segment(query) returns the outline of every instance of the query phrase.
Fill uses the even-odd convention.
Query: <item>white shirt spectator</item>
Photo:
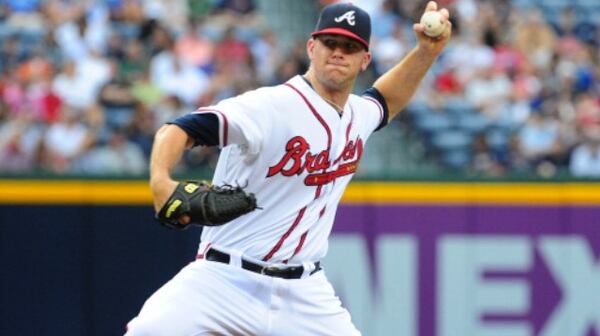
[[[503,110],[507,108],[512,90],[512,83],[505,73],[494,70],[491,68],[483,69],[480,75],[468,82],[465,88],[465,98],[473,105],[481,109],[484,114],[492,121],[497,121],[503,113]]]
[[[106,5],[99,2],[97,2],[92,5],[87,14],[87,25],[88,25],[83,37],[88,47],[94,50],[98,50],[102,53],[105,52],[110,31],[110,14]]]
[[[54,36],[57,42],[67,59],[74,60],[78,60],[87,56],[90,50],[98,50],[102,52],[106,49],[109,31],[108,10],[103,5],[94,5],[91,9],[86,19],[86,27],[82,34],[77,24],[73,21],[69,21],[62,24],[54,31]]]
[[[152,59],[150,64],[151,80],[161,91],[168,95],[174,95],[178,97],[187,104],[196,105],[198,100],[208,87],[210,83],[209,78],[200,70],[189,64],[177,59],[171,51],[163,51],[157,55]]]
[[[404,56],[407,50],[406,45],[407,44],[403,34],[403,28],[402,24],[398,22],[395,27],[393,34],[382,38],[378,40],[374,44],[372,52],[373,56],[376,60],[375,65],[377,73],[382,74],[390,69],[400,61]]]
[[[104,59],[92,53],[89,57],[85,57],[75,64],[71,63],[65,65],[63,72],[56,76],[52,84],[52,89],[67,105],[78,108],[84,109],[93,105],[96,101],[102,86],[110,80],[111,74],[110,64]]]
[[[144,14],[146,18],[159,20],[171,30],[177,33],[182,33],[185,29],[185,23],[187,22],[188,14],[188,4],[186,0],[146,0],[142,2]]]
[[[459,19],[461,19],[463,23],[468,24],[473,23],[477,19],[478,9],[476,1],[472,0],[457,0],[454,5],[458,14]]]
[[[78,122],[59,122],[50,126],[44,139],[45,147],[53,153],[67,159],[71,159],[81,152],[86,142],[88,135],[88,130],[86,126]]]
[[[97,93],[92,84],[94,84],[85,77],[80,75],[76,69],[75,63],[65,64],[65,69],[55,77],[52,83],[52,91],[65,103],[70,106],[83,109],[88,107],[95,103]]]
[[[89,55],[76,62],[76,73],[78,77],[87,82],[90,90],[92,90],[91,94],[95,96],[99,94],[102,87],[111,79],[112,73],[110,64],[108,60],[100,56],[96,50],[91,50]]]
[[[551,154],[557,150],[557,146],[560,142],[560,130],[558,122],[554,119],[542,116],[538,113],[532,113],[528,121],[523,127],[518,134],[521,152],[528,158],[532,159],[536,159],[546,155]]]
[[[451,41],[441,61],[444,68],[453,68],[457,69],[457,76],[462,83],[467,83],[479,70],[492,67],[495,57],[493,49],[480,42],[477,34],[471,33],[464,37],[457,37],[456,41]]]
[[[597,140],[596,142],[584,143],[576,147],[573,152],[571,157],[569,169],[572,175],[578,177],[600,177],[600,144]]]
[[[54,33],[54,37],[57,43],[60,47],[64,54],[67,59],[72,60],[76,60],[87,55],[87,47],[83,39],[79,33],[77,25],[73,22],[66,22],[57,27]]]

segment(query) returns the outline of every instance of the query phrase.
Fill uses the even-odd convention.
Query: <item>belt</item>
[[[281,267],[275,266],[264,266],[242,259],[241,262],[241,267],[246,270],[260,274],[287,279],[300,279],[304,272],[304,266],[298,266]],[[205,254],[205,259],[209,261],[214,261],[229,264],[231,258],[229,254],[213,249],[209,249]],[[311,275],[322,269],[319,262],[314,262],[315,269],[309,274]]]

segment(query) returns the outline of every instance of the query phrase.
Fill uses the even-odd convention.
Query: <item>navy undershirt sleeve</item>
[[[167,123],[176,125],[186,132],[188,136],[194,140],[194,146],[202,145],[203,146],[219,146],[219,121],[216,115],[212,113],[192,113],[180,117],[171,122]]]
[[[380,103],[383,108],[383,117],[379,126],[374,130],[377,131],[379,130],[388,124],[389,113],[387,104],[384,98],[381,94],[376,88],[372,87],[368,89],[363,93],[363,96],[368,96],[376,100]]]

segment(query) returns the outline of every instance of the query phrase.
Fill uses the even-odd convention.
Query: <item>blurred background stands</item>
[[[305,42],[314,26],[319,8],[332,1],[255,0],[92,0],[75,2],[64,0],[0,1],[0,171],[5,173],[145,174],[153,134],[163,123],[197,108],[263,85],[277,85],[306,70]],[[395,178],[422,172],[441,173],[448,172],[478,176],[501,176],[517,172],[547,176],[571,169],[571,155],[587,144],[600,126],[599,56],[600,36],[600,2],[593,0],[525,0],[503,1],[479,0],[444,0],[439,3],[451,10],[454,28],[453,39],[421,85],[415,98],[400,117],[370,139],[358,175],[367,178]],[[398,62],[415,43],[411,24],[419,18],[426,1],[367,0],[354,2],[369,11],[373,18],[372,65],[358,80],[356,93],[366,89],[375,78]],[[217,149],[200,148],[189,152],[177,170],[181,172],[209,171],[215,166]],[[116,157],[132,157],[122,165],[109,164]]]

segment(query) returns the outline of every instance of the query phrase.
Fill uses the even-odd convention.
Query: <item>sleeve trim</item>
[[[388,124],[389,113],[388,110],[387,105],[384,98],[379,91],[375,87],[371,87],[364,93],[362,97],[367,100],[372,102],[378,107],[380,114],[380,123],[374,131],[378,131],[379,130]]]
[[[367,97],[364,98],[375,103],[377,106],[379,110],[380,116],[380,123],[383,122],[384,115],[383,108],[379,102],[375,99],[367,96]]]
[[[226,115],[221,111],[216,109],[208,108],[200,108],[193,112],[195,114],[212,113],[218,117],[219,121],[219,140],[221,144],[221,148],[222,148],[228,145],[228,121]]]

